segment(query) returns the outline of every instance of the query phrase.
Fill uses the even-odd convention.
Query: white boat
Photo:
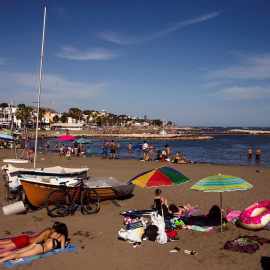
[[[9,189],[11,193],[16,194],[21,190],[20,185],[21,187],[20,179],[19,181],[18,175],[25,178],[29,177],[33,178],[37,181],[42,181],[42,179],[61,179],[61,181],[67,180],[71,181],[78,178],[86,178],[89,170],[85,165],[81,168],[67,168],[58,166],[43,168],[35,168],[37,169],[29,168],[31,169],[25,168],[18,168],[10,164],[6,165],[1,167],[1,169],[4,174],[5,181],[9,184]]]

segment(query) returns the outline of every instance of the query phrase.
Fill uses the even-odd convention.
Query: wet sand
[[[83,267],[98,269],[181,269],[261,269],[260,262],[262,256],[270,256],[270,244],[261,246],[259,251],[253,254],[246,254],[229,251],[221,250],[227,240],[232,240],[239,236],[248,235],[255,235],[270,239],[270,230],[251,231],[240,228],[231,223],[228,224],[228,230],[220,234],[218,225],[213,232],[208,233],[182,229],[177,233],[181,241],[168,243],[162,245],[149,241],[143,241],[141,247],[133,248],[131,244],[118,240],[118,230],[126,228],[123,224],[123,217],[119,213],[125,211],[135,209],[139,210],[150,209],[154,198],[154,188],[142,188],[135,186],[132,199],[118,200],[120,207],[115,206],[111,201],[105,201],[101,203],[101,209],[99,213],[89,216],[81,214],[79,210],[74,215],[55,219],[48,216],[45,209],[30,211],[26,214],[4,216],[1,209],[0,214],[1,225],[0,238],[6,238],[5,230],[11,232],[12,236],[20,235],[23,231],[31,231],[38,232],[45,228],[50,226],[57,220],[66,223],[68,226],[71,243],[81,248],[67,254],[66,252],[12,268],[15,269],[65,269],[76,269]],[[170,166],[180,171],[193,181],[178,186],[162,187],[162,195],[168,199],[169,203],[199,205],[200,211],[193,215],[205,214],[214,204],[219,204],[220,193],[207,193],[188,190],[191,186],[204,177],[220,173],[238,176],[251,183],[254,187],[246,191],[223,192],[223,205],[225,209],[233,206],[235,210],[241,210],[258,201],[269,200],[270,168],[192,164],[170,164]],[[56,159],[54,154],[38,154],[37,161],[37,167],[57,166],[71,167],[75,168],[85,166],[91,168],[87,175],[92,177],[105,176],[111,176],[123,182],[128,181],[141,172],[168,164],[163,162],[144,162],[136,160],[112,160],[99,157],[63,159]],[[0,149],[0,166],[4,165],[2,158],[14,158],[14,153],[10,150]],[[3,206],[8,204],[5,199],[3,179],[0,191],[0,202]],[[184,253],[184,249],[197,251],[198,256],[192,256]],[[182,251],[175,253],[169,253],[175,247],[180,247]],[[23,167],[33,167],[33,163],[23,164]],[[82,241],[85,245],[85,249],[81,249]]]

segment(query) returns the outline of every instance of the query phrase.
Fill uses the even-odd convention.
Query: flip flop
[[[170,251],[171,253],[175,252],[179,252],[181,249],[177,247],[174,248],[174,249]]]
[[[184,251],[185,253],[191,255],[198,255],[198,253],[196,251],[192,250],[193,251],[185,250]]]

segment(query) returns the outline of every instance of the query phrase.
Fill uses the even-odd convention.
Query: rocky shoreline
[[[80,131],[70,130],[68,133],[73,136],[77,138],[83,138],[104,139],[108,138],[109,139],[113,138],[114,139],[128,139],[149,140],[209,140],[214,139],[214,137],[205,135],[190,134],[186,135],[174,134],[167,134],[163,135],[159,134],[127,134],[119,133],[121,134],[116,133],[108,134],[95,133],[84,131]],[[66,134],[65,132],[58,132],[53,131],[49,132],[45,132],[44,135],[46,137],[59,137]],[[39,132],[38,137],[41,138],[43,132]]]

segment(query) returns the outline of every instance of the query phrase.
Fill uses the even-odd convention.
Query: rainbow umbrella
[[[152,187],[167,186],[178,185],[187,182],[191,181],[192,180],[188,178],[182,174],[178,171],[168,166],[164,166],[162,167],[153,169],[142,173],[129,180],[128,183],[132,183],[137,185],[141,187]]]
[[[207,192],[220,192],[220,209],[222,209],[222,192],[228,191],[245,190],[249,189],[253,187],[253,185],[238,177],[230,175],[222,175],[218,175],[210,176],[202,179],[195,184],[191,187],[190,188],[191,190]],[[222,231],[222,210],[221,212],[221,233]]]
[[[129,180],[128,183],[132,183],[141,187],[152,187],[169,186],[178,185],[184,183],[192,181],[178,171],[168,166],[161,166],[163,167],[153,169],[142,173]],[[163,217],[163,210],[161,206],[162,214]]]

